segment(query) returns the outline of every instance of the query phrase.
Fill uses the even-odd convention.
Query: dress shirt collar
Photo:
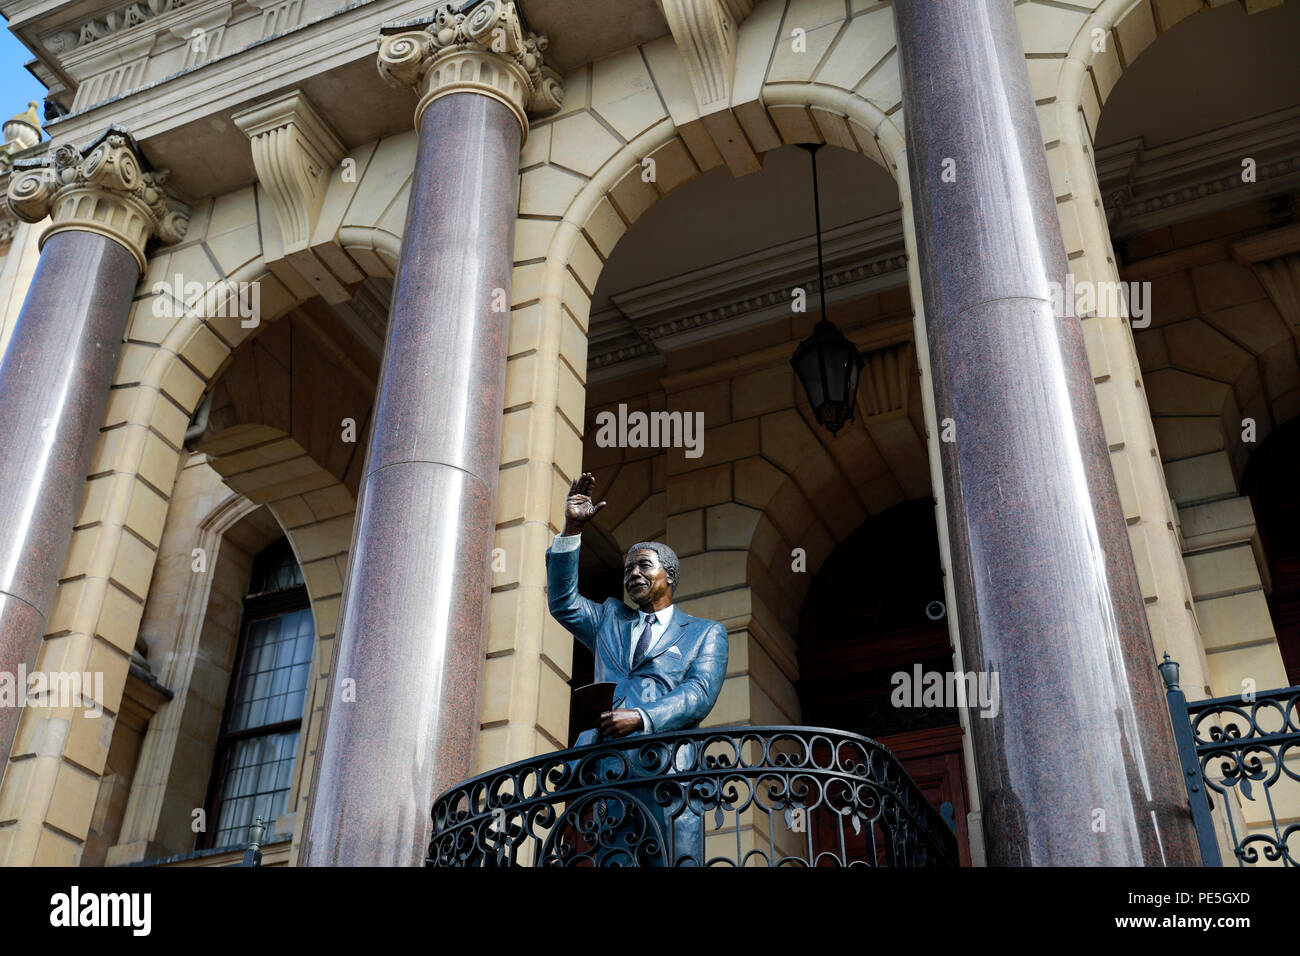
[[[674,605],[670,605],[662,609],[651,612],[656,618],[656,626],[666,626],[670,621],[673,615],[674,609]],[[650,616],[639,608],[637,610],[639,617],[637,624],[638,629],[644,627],[646,619]]]

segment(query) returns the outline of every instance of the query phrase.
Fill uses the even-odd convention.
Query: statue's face
[[[643,608],[662,608],[671,603],[672,591],[672,579],[668,571],[662,565],[656,552],[646,549],[642,549],[630,553],[625,560],[624,584],[629,596],[635,604]]]

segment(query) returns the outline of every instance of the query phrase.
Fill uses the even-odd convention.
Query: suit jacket
[[[553,617],[592,651],[595,661],[594,680],[615,682],[614,706],[644,710],[655,733],[698,726],[715,704],[725,677],[728,653],[726,630],[720,623],[693,617],[675,605],[669,625],[638,666],[633,668],[632,628],[638,623],[639,613],[614,597],[599,605],[578,594],[579,551],[556,552],[546,551],[549,607]],[[578,745],[594,742],[599,736],[593,727],[579,736]]]

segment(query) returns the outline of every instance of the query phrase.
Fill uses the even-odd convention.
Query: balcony
[[[432,812],[434,828],[425,865],[441,867],[685,866],[839,866],[946,867],[958,865],[957,841],[951,825],[927,801],[889,750],[869,738],[823,728],[774,726],[701,729],[622,738],[530,758],[468,780],[437,797]]]
[[[1300,686],[1188,702],[1179,685],[1179,666],[1166,655],[1160,668],[1166,684],[1166,692],[1204,866],[1221,866],[1232,860],[1238,867],[1273,866],[1292,868],[1300,866]]]

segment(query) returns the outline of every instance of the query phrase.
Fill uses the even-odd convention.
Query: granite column
[[[991,865],[1194,865],[1199,859],[1127,532],[1103,430],[1079,317],[1053,306],[1065,284],[1068,266],[1012,0],[895,0],[894,9],[902,71],[907,151],[933,375],[964,666],[998,676],[996,707],[971,713],[987,850]]]
[[[144,245],[153,235],[174,242],[183,236],[188,220],[183,206],[163,194],[160,177],[147,169],[128,133],[112,128],[83,150],[69,145],[58,147],[50,158],[17,163],[6,195],[11,208],[25,222],[53,221],[40,238],[41,255],[0,368],[0,490],[6,505],[0,512],[0,673],[8,674],[20,696],[27,688],[18,673],[34,669],[104,414],[134,290],[145,267]],[[4,770],[18,725],[20,706],[0,707],[0,776]]]
[[[433,798],[475,771],[481,672],[484,664],[503,408],[519,155],[528,113],[558,108],[558,83],[540,61],[545,41],[524,32],[513,3],[493,1],[463,15],[443,11],[430,21],[386,30],[380,46],[379,70],[394,86],[414,88],[421,96],[415,115],[419,144],[340,618],[331,692],[325,712],[303,852],[306,865],[421,865],[426,855]]]

